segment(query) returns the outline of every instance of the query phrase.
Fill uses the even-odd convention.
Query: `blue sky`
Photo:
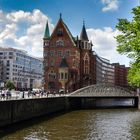
[[[130,20],[132,19],[131,9],[136,6],[138,6],[138,0],[27,0],[0,0],[0,46],[12,46],[24,49],[28,51],[33,54],[40,56],[42,55],[42,46],[41,46],[46,20],[49,20],[50,27],[52,31],[59,17],[60,11],[64,20],[67,25],[74,36],[79,35],[82,27],[83,19],[85,20],[87,30],[90,40],[92,40],[95,49],[98,54],[109,59],[114,60],[111,62],[117,62],[124,63],[128,65],[129,60],[123,56],[124,61],[122,62],[122,56],[118,55],[115,51],[113,47],[117,44],[112,37],[113,36],[118,34],[118,32],[115,28],[118,18],[126,18]],[[36,43],[34,42],[36,37],[38,39]],[[113,56],[107,55],[111,53],[111,50]],[[114,54],[117,54],[115,59]]]
[[[56,23],[58,19],[60,11],[61,12],[65,21],[68,25],[71,30],[75,35],[78,34],[81,29],[83,19],[85,20],[87,27],[101,28],[111,26],[109,27],[115,28],[116,23],[118,18],[127,18],[131,19],[131,17],[130,13],[132,8],[138,5],[138,0],[118,0],[118,9],[116,10],[111,10],[106,12],[102,12],[102,8],[106,6],[106,4],[103,4],[101,0],[27,0],[0,0],[0,7],[3,11],[7,12],[20,10],[27,11],[31,11],[34,9],[40,9],[43,13],[48,15],[52,20],[53,24],[57,24]]]

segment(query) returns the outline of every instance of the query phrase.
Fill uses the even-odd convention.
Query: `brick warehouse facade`
[[[129,67],[125,67],[125,65],[121,65],[118,63],[113,63],[115,71],[115,79],[114,83],[115,81],[115,85],[124,87],[128,87],[129,86],[127,80],[127,78]]]
[[[98,61],[96,61],[100,59],[96,59],[95,60],[96,56],[92,50],[92,46],[93,46],[91,41],[89,41],[85,27],[84,23],[82,29],[80,36],[80,38],[78,38],[78,36],[74,38],[60,15],[60,17],[51,35],[50,35],[48,23],[48,21],[46,25],[45,34],[43,39],[44,55],[44,89],[47,90],[54,92],[53,91],[57,92],[61,90],[69,91],[70,92],[82,87],[93,84],[99,83],[101,83],[97,81],[98,77],[97,76],[98,70],[100,67],[98,68]],[[109,68],[111,64],[109,64],[105,62],[105,63]],[[104,77],[104,72],[101,68],[101,71],[103,71],[102,77]],[[106,79],[102,81],[105,82],[110,81]],[[112,73],[113,78],[109,78],[114,80],[114,76]],[[116,82],[112,82],[113,85]],[[107,69],[105,72],[108,73]],[[104,61],[103,58],[102,61]]]

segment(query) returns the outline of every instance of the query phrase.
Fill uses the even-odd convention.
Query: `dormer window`
[[[57,31],[57,35],[59,36],[63,36],[63,29],[61,28],[60,27]]]

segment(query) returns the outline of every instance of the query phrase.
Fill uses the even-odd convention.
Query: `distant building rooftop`
[[[28,54],[28,52],[24,50],[19,49],[10,47],[8,47],[2,46],[4,47],[0,46],[0,51],[12,51],[21,53],[25,54],[25,55],[39,60],[43,61],[43,58],[38,57]]]

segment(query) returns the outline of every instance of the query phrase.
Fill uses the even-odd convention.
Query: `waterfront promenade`
[[[66,94],[62,93],[64,94],[58,93],[52,93],[46,92],[40,91],[42,92],[38,91],[34,91],[30,92],[26,91],[10,91],[10,95],[8,95],[7,96],[6,91],[4,95],[2,95],[2,90],[0,93],[0,101],[12,100],[27,99],[40,98],[55,97],[68,96],[69,94],[68,93]]]

